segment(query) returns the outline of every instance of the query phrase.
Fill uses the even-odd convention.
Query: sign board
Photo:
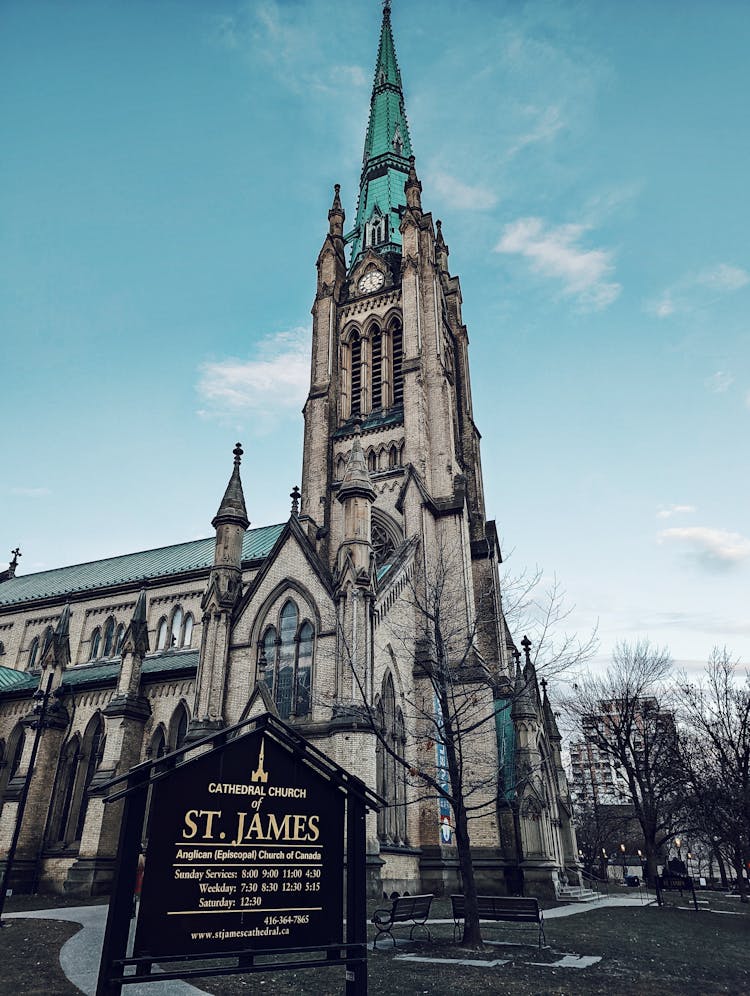
[[[154,784],[140,908],[133,956],[195,955],[247,948],[279,949],[341,944],[343,931],[344,799],[343,790],[263,728],[228,741],[223,748],[191,759]]]

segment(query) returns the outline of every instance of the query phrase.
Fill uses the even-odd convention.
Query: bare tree
[[[509,785],[499,785],[500,774],[494,762],[494,750],[487,750],[488,737],[495,741],[498,709],[508,709],[519,695],[539,691],[533,666],[513,676],[507,662],[511,648],[505,648],[506,660],[485,661],[479,649],[483,614],[494,606],[494,592],[480,594],[473,617],[464,611],[463,574],[458,568],[459,558],[440,546],[430,565],[416,570],[401,596],[401,606],[408,609],[408,620],[398,616],[389,626],[389,635],[399,647],[399,657],[415,675],[414,691],[409,693],[403,708],[410,746],[404,754],[388,735],[374,706],[370,703],[357,668],[351,669],[360,691],[363,712],[383,751],[406,770],[413,801],[438,798],[450,806],[465,905],[463,945],[476,947],[482,945],[469,826],[472,820],[491,816],[501,794],[515,801],[532,773],[526,769]],[[581,660],[594,647],[594,638],[584,647],[567,638],[544,662],[545,674],[557,674]],[[541,623],[547,642],[551,642],[554,621],[562,616],[560,588],[556,585],[552,593],[533,601],[534,607],[542,606]],[[531,603],[539,579],[518,586],[525,612]],[[500,641],[504,641],[509,634],[501,617]]]
[[[684,798],[683,775],[674,713],[669,707],[668,687],[664,684],[672,668],[668,650],[657,648],[644,639],[633,644],[619,643],[614,650],[611,664],[602,678],[590,674],[574,686],[574,694],[566,701],[566,711],[582,730],[584,738],[602,754],[612,759],[626,781],[629,800],[642,831],[649,881],[656,878],[658,851],[675,830]]]
[[[681,694],[686,729],[683,738],[683,764],[690,792],[689,800],[695,821],[705,838],[713,843],[715,852],[722,843],[731,854],[737,878],[737,885],[743,904],[748,902],[747,882],[744,875],[745,862],[750,854],[750,675],[745,671],[743,683],[739,670],[740,666],[726,649],[715,647],[709,659],[704,677],[698,684],[682,679]]]

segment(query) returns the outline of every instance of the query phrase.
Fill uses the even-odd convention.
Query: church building
[[[82,896],[106,893],[111,885],[121,810],[103,803],[102,784],[144,760],[157,758],[241,720],[253,710],[270,710],[378,793],[387,805],[367,818],[368,880],[371,893],[455,891],[459,884],[453,813],[419,780],[419,769],[445,773],[438,710],[430,673],[437,651],[432,604],[443,610],[441,636],[453,686],[478,719],[464,745],[475,805],[469,831],[480,892],[513,892],[522,872],[528,895],[551,894],[576,870],[577,852],[557,727],[544,686],[537,682],[528,643],[510,633],[503,614],[496,526],[486,515],[478,430],[473,417],[467,330],[463,323],[460,281],[449,269],[449,251],[440,225],[424,207],[392,32],[390,2],[384,4],[357,205],[349,231],[337,184],[318,258],[312,329],[310,389],[305,404],[301,488],[292,491],[291,514],[279,524],[252,527],[252,482],[243,493],[240,444],[210,538],[27,575],[16,575],[17,554],[0,579],[0,863],[11,846],[21,798],[27,794],[10,884],[17,891],[53,890]]]

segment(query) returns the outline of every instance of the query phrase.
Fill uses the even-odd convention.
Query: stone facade
[[[90,895],[108,890],[117,846],[119,810],[104,805],[100,785],[140,761],[181,746],[242,719],[259,683],[283,719],[380,794],[389,805],[368,817],[368,867],[371,892],[451,891],[459,886],[453,817],[428,785],[445,777],[436,708],[435,668],[444,661],[457,714],[474,717],[461,739],[467,786],[478,809],[469,827],[480,889],[497,893],[514,888],[521,868],[533,893],[549,892],[577,860],[555,720],[527,653],[524,669],[503,617],[497,531],[486,517],[478,432],[473,417],[466,328],[462,321],[460,280],[450,273],[442,228],[423,207],[386,3],[379,46],[355,231],[344,237],[345,216],[337,186],[320,255],[313,318],[310,392],[306,401],[302,485],[287,523],[250,531],[236,448],[234,469],[214,522],[215,542],[204,541],[16,579],[12,568],[0,585],[0,744],[2,748],[0,854],[8,850],[23,784],[31,786],[12,877],[16,888],[44,887]],[[50,681],[50,694],[41,718],[33,706]],[[35,739],[39,748],[33,773],[28,768]],[[437,630],[430,605],[442,619]]]

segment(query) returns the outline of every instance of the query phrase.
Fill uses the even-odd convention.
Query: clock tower
[[[347,233],[338,184],[328,216],[329,230],[317,260],[317,291],[314,304],[310,391],[304,408],[305,430],[300,520],[333,574],[337,575],[347,534],[343,503],[337,499],[353,453],[360,450],[374,492],[369,521],[376,579],[408,543],[419,547],[424,568],[449,550],[456,609],[468,630],[475,631],[481,657],[501,668],[506,666],[498,583],[499,551],[494,523],[486,521],[479,449],[480,435],[474,423],[468,362],[468,334],[462,320],[460,282],[448,269],[448,251],[439,222],[424,210],[392,31],[390,2],[384,4],[354,224]]]

